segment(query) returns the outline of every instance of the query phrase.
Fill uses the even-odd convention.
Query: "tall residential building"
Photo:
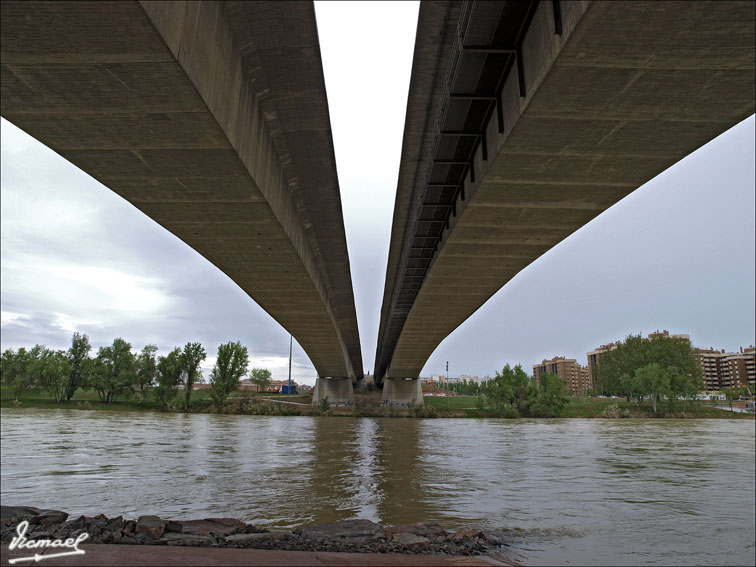
[[[533,377],[540,386],[540,378],[543,373],[556,374],[566,382],[573,395],[582,395],[587,391],[592,390],[592,382],[587,368],[578,364],[575,359],[567,359],[563,357],[555,357],[550,360],[543,360],[541,364],[533,365]]]
[[[744,349],[741,347],[739,353],[727,352],[723,349],[719,350],[694,348],[694,353],[702,370],[704,382],[708,391],[717,391],[726,388],[741,388],[747,385],[753,390],[756,385],[756,348],[752,346]]]
[[[596,392],[598,392],[598,377],[600,358],[602,354],[617,348],[617,343],[615,342],[599,346],[594,350],[587,353],[587,371],[591,381],[592,389]]]
[[[648,334],[648,339],[652,339],[662,337],[673,339],[685,340],[690,343],[690,336],[687,334],[670,334],[666,329],[661,332],[657,330],[656,332]]]

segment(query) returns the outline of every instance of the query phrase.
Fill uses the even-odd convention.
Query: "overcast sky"
[[[556,355],[572,356],[584,364],[587,350],[632,333],[660,330],[690,334],[694,345],[732,350],[755,343],[754,120],[752,116],[631,194],[526,268],[439,346],[421,374],[442,373],[448,359],[451,374],[489,375],[507,363],[522,363],[529,372],[533,364]],[[207,376],[219,343],[237,339],[249,347],[252,365],[270,368],[277,379],[287,377],[288,334],[220,271],[131,205],[8,122],[2,120],[1,269],[2,349],[41,344],[66,349],[74,329],[89,334],[96,348],[121,335],[137,349],[154,342],[163,353],[190,340],[203,342],[210,355],[204,365]],[[418,8],[417,3],[315,3],[365,367],[372,372],[383,289]],[[316,373],[305,353],[295,345],[293,378],[313,383]],[[391,29],[391,42],[385,42],[385,29]]]

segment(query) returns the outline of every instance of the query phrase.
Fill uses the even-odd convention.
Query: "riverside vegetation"
[[[138,353],[132,352],[130,343],[117,337],[110,346],[100,347],[95,358],[87,335],[74,332],[69,350],[51,350],[39,344],[30,349],[6,350],[0,359],[0,391],[3,407],[46,407],[88,409],[184,411],[265,415],[318,415],[372,417],[670,417],[719,417],[746,418],[751,416],[722,411],[694,400],[702,386],[701,373],[687,342],[665,337],[646,339],[632,335],[601,358],[601,374],[595,377],[600,397],[591,392],[582,397],[570,397],[565,383],[558,375],[544,374],[538,383],[519,366],[506,365],[493,379],[482,382],[441,383],[446,395],[424,397],[425,407],[410,409],[380,408],[380,394],[371,383],[355,392],[355,406],[351,408],[332,408],[325,399],[319,406],[312,407],[306,386],[297,396],[277,396],[264,391],[271,381],[270,370],[262,368],[249,368],[248,350],[237,341],[219,345],[216,363],[210,372],[210,390],[194,391],[192,385],[203,380],[200,366],[207,353],[200,343],[189,343],[158,358],[156,345],[147,345]],[[252,396],[239,390],[241,380],[246,374],[262,393]],[[731,400],[742,393],[731,389],[726,394]]]

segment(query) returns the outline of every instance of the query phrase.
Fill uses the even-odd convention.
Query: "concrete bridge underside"
[[[524,267],[641,185],[754,112],[754,2],[550,2],[453,3],[427,2],[421,4],[376,359],[376,379],[384,382],[384,402],[417,403],[418,388],[404,384],[417,376],[437,345]],[[405,391],[404,397],[393,393],[398,383]]]
[[[362,359],[314,10],[311,2],[9,2],[2,2],[2,115],[117,193],[214,263],[296,338],[307,353],[320,376],[349,384],[362,378]]]

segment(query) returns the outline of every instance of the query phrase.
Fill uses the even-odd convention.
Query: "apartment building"
[[[598,375],[601,355],[617,348],[617,342],[613,342],[605,345],[601,345],[592,351],[587,353],[587,372],[591,382],[591,386],[594,391],[598,392]]]
[[[556,374],[566,382],[570,390],[573,395],[582,395],[586,392],[593,389],[592,383],[588,369],[577,363],[576,359],[567,359],[563,356],[547,360],[543,360],[541,364],[533,365],[533,377],[540,386],[540,377],[544,374]]]
[[[694,353],[702,370],[704,382],[708,391],[717,391],[727,388],[743,388],[747,383],[752,390],[756,384],[756,348],[750,346],[746,348],[740,348],[740,352],[726,352],[725,349],[717,350],[712,348],[706,349],[694,348]]]
[[[661,332],[657,330],[656,332],[648,334],[648,339],[653,339],[657,338],[664,337],[672,339],[685,340],[690,344],[690,336],[687,334],[671,334],[666,330],[661,331]]]

